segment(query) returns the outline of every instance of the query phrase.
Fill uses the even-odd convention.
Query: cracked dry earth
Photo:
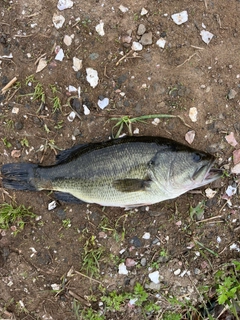
[[[240,140],[239,108],[240,70],[239,14],[240,2],[236,0],[173,1],[157,0],[122,1],[114,0],[73,0],[73,7],[60,11],[57,7],[57,1],[0,0],[0,79],[2,89],[16,76],[17,81],[0,95],[0,164],[29,161],[46,165],[54,163],[57,152],[77,144],[108,140],[116,122],[107,120],[124,116],[137,117],[144,115],[163,114],[180,116],[183,121],[178,118],[152,119],[131,124],[134,134],[167,137],[186,144],[185,135],[190,129],[196,133],[191,147],[213,153],[216,157],[216,166],[224,170],[225,176],[209,186],[215,193],[213,197],[208,197],[205,191],[207,187],[185,194],[179,198],[129,212],[116,208],[94,205],[57,202],[57,207],[49,211],[48,206],[55,198],[47,192],[30,192],[1,190],[1,203],[30,207],[36,218],[26,218],[24,229],[15,235],[16,223],[6,230],[2,229],[0,236],[0,319],[182,319],[207,319],[206,312],[211,312],[214,319],[236,319],[229,311],[217,303],[215,274],[233,260],[239,261],[239,227],[240,223],[239,176],[231,171],[234,165],[232,155],[238,148]],[[138,282],[148,294],[148,300],[159,306],[159,310],[146,311],[145,305],[131,305],[128,298],[121,303],[119,310],[108,308],[101,298],[113,292],[131,294]],[[85,268],[86,252],[100,251],[101,255],[96,264],[97,271],[92,276]],[[86,68],[97,70],[99,79],[94,89],[86,79]],[[179,26],[174,22],[171,15],[187,10],[188,20]],[[53,16],[64,16],[65,22],[58,30],[53,23]],[[42,86],[44,101],[32,95],[38,83]],[[203,41],[200,33],[203,29],[214,35],[208,44]],[[74,57],[82,61],[82,67],[75,71],[72,66]],[[156,271],[160,273],[156,285],[150,280],[149,274]],[[231,132],[236,141],[235,147],[225,139]],[[55,58],[61,47],[65,55],[61,62]],[[97,104],[105,98],[110,100],[103,110]],[[237,191],[227,198],[226,191],[230,185]],[[118,273],[121,262],[127,265],[125,274]],[[54,99],[57,95],[62,108],[54,108]],[[41,57],[46,67],[36,73]],[[103,21],[104,35],[95,28]],[[191,214],[190,208],[199,208],[199,202],[203,209]],[[68,117],[74,108],[77,114],[74,120]],[[133,43],[142,49],[138,51],[132,49]],[[122,132],[129,135],[128,128],[124,126]],[[70,92],[70,85],[78,91]],[[170,303],[170,297],[176,300]],[[166,318],[167,311],[171,318]]]

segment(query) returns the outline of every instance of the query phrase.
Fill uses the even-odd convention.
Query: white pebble
[[[126,7],[122,5],[120,5],[119,8],[121,12],[126,13],[129,9]]]
[[[48,204],[48,210],[50,211],[56,208],[57,204],[55,200],[51,202]]]
[[[150,239],[150,233],[149,232],[145,232],[143,236],[141,237],[146,240]]]
[[[188,14],[186,10],[183,11],[175,14],[174,14],[171,16],[174,22],[178,25],[180,25],[188,21]]]
[[[160,274],[159,276],[159,271],[155,271],[153,272],[148,275],[151,281],[155,283],[156,284],[160,283],[159,282],[159,278]]]
[[[99,99],[98,101],[98,105],[102,110],[107,107],[109,103],[109,99],[107,98],[105,98],[102,100]]]
[[[141,13],[140,12],[141,16],[142,16],[147,14],[148,12],[149,11],[144,8],[142,8]]]
[[[98,84],[99,79],[98,76],[98,72],[95,70],[91,68],[86,68],[87,77],[86,78],[89,83],[91,86],[91,87],[95,88]]]
[[[65,21],[65,18],[61,15],[57,15],[55,12],[52,19],[54,25],[56,29],[60,29],[63,25]]]
[[[198,112],[196,107],[191,107],[193,108],[190,108],[189,112],[189,116],[192,121],[192,122],[196,122],[197,120],[197,118]]]
[[[157,46],[159,46],[160,48],[164,48],[166,43],[166,40],[162,38],[161,38],[156,42]]]
[[[179,275],[181,273],[181,269],[180,268],[174,271],[174,275]]]
[[[104,23],[101,19],[100,22],[95,28],[97,32],[100,36],[104,36],[105,35],[104,28]]]
[[[89,115],[90,113],[90,112],[89,108],[85,105],[83,105],[84,113],[84,115]]]
[[[138,43],[140,42],[133,41],[131,49],[134,51],[141,51],[143,48],[142,44]]]
[[[73,122],[74,118],[75,120],[76,114],[74,111],[71,111],[71,112],[67,118],[69,122]]]
[[[209,44],[214,35],[210,32],[205,30],[202,30],[200,33],[201,36],[203,41],[207,44]]]
[[[118,273],[123,275],[127,275],[128,273],[128,271],[125,264],[123,263],[119,264],[119,265],[118,269],[119,267],[119,272]]]

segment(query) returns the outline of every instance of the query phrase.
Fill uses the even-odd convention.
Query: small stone
[[[17,107],[13,107],[12,112],[14,114],[18,114],[19,112],[19,108]]]
[[[64,57],[64,53],[62,48],[60,48],[56,56],[55,55],[55,60],[60,61],[62,61]]]
[[[89,108],[85,105],[83,103],[84,115],[89,115],[90,113],[90,112]]]
[[[181,269],[180,268],[174,271],[174,275],[179,275],[181,273]]]
[[[123,35],[121,38],[122,43],[125,43],[130,44],[132,40],[132,37],[126,34],[127,35]]]
[[[161,284],[160,283],[156,284],[153,282],[149,283],[151,284],[145,284],[145,288],[148,289],[156,291],[159,291],[161,286]]]
[[[82,69],[82,60],[79,59],[75,57],[73,57],[73,67],[74,71],[78,72],[78,71]]]
[[[69,0],[59,0],[57,6],[58,10],[62,11],[63,10],[70,8],[72,8],[73,4],[73,1]]]
[[[74,118],[75,120],[76,114],[74,111],[71,111],[71,112],[67,118],[69,122],[73,122]]]
[[[134,267],[137,263],[134,259],[130,258],[127,258],[125,262],[127,268],[128,267]]]
[[[183,11],[179,13],[174,14],[171,16],[174,22],[178,25],[180,25],[188,21],[188,14],[186,10],[184,11]]]
[[[23,122],[19,121],[17,122],[15,122],[14,126],[16,130],[22,130],[23,128]]]
[[[144,8],[142,8],[141,13],[140,12],[141,16],[142,16],[147,14],[148,12],[148,10]]]
[[[142,35],[146,32],[146,28],[145,25],[141,24],[138,26],[137,34],[140,36]]]
[[[65,35],[63,41],[66,46],[70,46],[72,42],[72,37],[67,35]]]
[[[105,35],[104,28],[104,23],[101,19],[100,22],[95,28],[97,32],[100,36],[104,36]]]
[[[61,15],[57,15],[55,12],[52,19],[54,25],[56,29],[60,29],[63,25],[65,21],[65,18]]]
[[[230,89],[228,94],[228,98],[229,100],[234,99],[237,94],[237,93],[234,89]]]
[[[161,38],[156,42],[157,46],[159,46],[160,48],[164,48],[166,43],[166,40],[162,38]]]
[[[159,282],[159,271],[155,271],[153,272],[148,275],[150,279],[153,283],[158,284]]]
[[[98,105],[102,110],[108,106],[109,102],[109,98],[105,98],[103,99],[99,99],[98,101]]]
[[[142,44],[138,42],[134,41],[132,44],[131,50],[132,49],[134,51],[141,51],[143,48]]]
[[[123,263],[119,264],[119,268],[118,266],[119,272],[118,273],[123,275],[127,275],[128,273],[128,271],[125,264]]]
[[[58,218],[61,220],[67,219],[66,218],[66,212],[62,209],[58,209],[56,213]]]
[[[193,130],[188,131],[185,135],[185,140],[190,144],[192,144],[193,140],[194,142],[195,135],[195,131]]]
[[[146,266],[147,262],[147,261],[145,257],[143,257],[140,262],[140,263],[143,267]]]
[[[205,30],[202,30],[200,33],[201,36],[203,41],[207,44],[209,44],[214,35],[210,32]]]
[[[48,204],[48,210],[50,211],[56,208],[57,204],[57,203],[55,200],[51,202]]]
[[[197,120],[197,118],[198,112],[196,107],[191,107],[193,108],[190,108],[189,112],[189,116],[192,121],[192,122],[196,122]]]
[[[119,8],[121,12],[126,13],[129,9],[126,7],[122,5],[120,5]]]
[[[150,239],[150,233],[149,232],[145,232],[143,236],[141,237],[146,240]]]
[[[136,236],[134,236],[130,241],[130,242],[133,246],[137,248],[137,247],[141,247],[142,245],[142,243],[140,239]]]
[[[143,34],[140,40],[140,43],[143,45],[151,45],[152,43],[152,32],[148,32],[148,33]]]
[[[95,70],[91,68],[87,68],[86,70],[87,76],[86,78],[89,83],[91,86],[91,87],[95,88],[98,84],[98,80],[99,80],[98,76],[98,72]]]

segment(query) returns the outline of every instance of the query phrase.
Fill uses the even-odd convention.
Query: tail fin
[[[8,164],[2,165],[1,172],[3,178],[2,181],[3,188],[21,190],[26,190],[35,191],[37,190],[34,184],[34,169],[38,167],[38,165],[29,163],[12,163]]]

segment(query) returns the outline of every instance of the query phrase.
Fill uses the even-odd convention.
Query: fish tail
[[[39,165],[28,163],[9,163],[11,164],[6,164],[2,166],[1,170],[2,178],[2,182],[3,188],[9,189],[22,190],[27,190],[34,191],[38,190],[34,183],[34,171],[38,166]]]

